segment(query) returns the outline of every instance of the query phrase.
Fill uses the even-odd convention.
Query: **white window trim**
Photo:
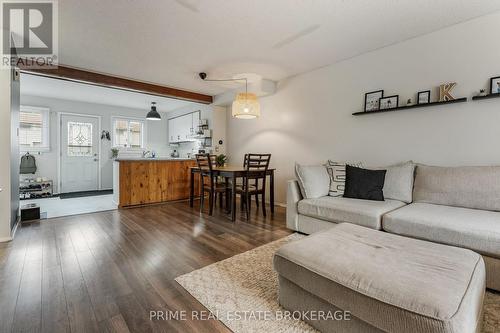
[[[37,147],[26,147],[22,145],[19,145],[20,152],[24,153],[27,152],[48,152],[51,150],[50,137],[50,130],[51,124],[50,113],[50,109],[46,107],[20,105],[20,112],[40,112],[42,115],[43,121],[42,119],[42,136],[43,140],[46,144],[45,146]],[[45,128],[43,125],[46,121],[47,126]]]
[[[112,116],[111,119],[111,129],[112,143],[112,148],[116,148],[120,150],[121,151],[140,151],[144,150],[146,146],[147,130],[147,123],[145,118],[132,117],[124,116]],[[136,148],[117,146],[115,144],[115,120],[137,121],[141,122],[143,126],[142,129],[142,144],[140,148]]]

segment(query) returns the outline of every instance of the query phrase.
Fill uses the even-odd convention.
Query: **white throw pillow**
[[[382,169],[387,170],[383,190],[384,198],[389,199],[398,200],[407,203],[411,203],[412,201],[413,186],[414,182],[415,163],[411,161],[385,167],[378,167],[375,169]]]
[[[304,198],[316,198],[323,197],[328,195],[329,189],[330,178],[327,171],[325,166],[321,165],[313,166],[307,166],[296,164],[295,169],[296,174],[302,194]]]
[[[361,162],[350,163],[352,162],[345,163],[347,162],[336,162],[328,159],[326,166],[330,178],[330,182],[329,195],[332,196],[341,196],[344,194],[346,175],[346,164],[357,167],[363,167]]]

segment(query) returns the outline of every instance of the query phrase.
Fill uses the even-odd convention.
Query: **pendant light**
[[[206,79],[207,74],[202,72],[203,73],[199,73],[200,78],[205,81],[245,81],[245,93],[238,93],[235,98],[232,104],[232,117],[240,119],[254,119],[260,117],[260,105],[257,98],[256,94],[252,93],[248,93],[248,82],[247,78],[225,79]]]
[[[149,120],[154,120],[156,121],[161,120],[161,116],[160,115],[156,109],[156,102],[152,102],[151,105],[151,109],[147,114],[146,119]]]
[[[260,106],[258,102],[257,97],[254,93],[238,93],[235,99],[232,104],[232,115],[234,118],[245,119],[252,119],[260,117]]]

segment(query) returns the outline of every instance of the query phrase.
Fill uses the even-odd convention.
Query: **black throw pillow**
[[[346,176],[345,189],[343,197],[379,201],[384,201],[383,189],[385,178],[386,170],[372,170],[355,167],[346,164]]]

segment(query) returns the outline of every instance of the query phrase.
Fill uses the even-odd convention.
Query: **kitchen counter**
[[[121,208],[132,206],[174,201],[186,199],[190,198],[190,169],[196,165],[196,161],[192,159],[182,158],[124,158],[122,159],[116,159],[113,163],[113,199],[117,205]]]
[[[195,159],[193,158],[185,158],[163,157],[147,158],[135,157],[137,158],[134,157],[130,158],[117,158],[114,160],[119,162],[122,161],[195,161]]]

